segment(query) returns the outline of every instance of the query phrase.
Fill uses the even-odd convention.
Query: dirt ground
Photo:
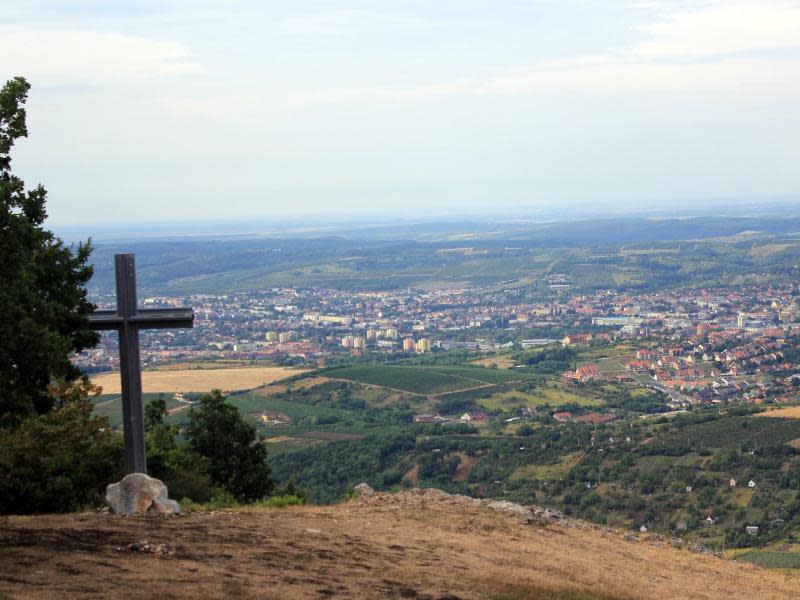
[[[710,599],[798,598],[800,575],[793,571],[769,570],[671,546],[663,541],[636,539],[631,535],[568,522],[523,524],[521,518],[429,492],[411,491],[393,495],[381,494],[330,507],[302,507],[193,513],[177,517],[143,516],[124,518],[98,513],[6,518],[0,522],[0,598],[244,598],[295,599],[332,598],[500,599],[675,598]]]

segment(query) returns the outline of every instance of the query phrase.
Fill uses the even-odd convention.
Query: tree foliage
[[[0,513],[16,513],[61,512],[76,510],[100,503],[106,484],[122,477],[122,458],[123,452],[121,436],[114,434],[106,418],[94,415],[85,387],[72,392],[79,400],[71,400],[47,414],[24,419],[16,428],[0,429]]]
[[[240,501],[248,501],[260,499],[270,494],[273,488],[265,447],[257,437],[255,429],[243,419],[237,408],[226,401],[220,391],[216,390],[201,398],[199,408],[190,410],[189,423],[186,433],[191,450],[207,460],[207,472],[212,482],[228,491]]]
[[[25,79],[18,77],[7,82],[0,90],[0,315],[0,427],[16,425],[27,416],[48,413],[56,403],[49,386],[55,380],[72,381],[81,375],[69,362],[70,353],[95,345],[98,335],[88,327],[88,315],[93,307],[87,299],[86,285],[93,272],[88,260],[91,249],[89,242],[71,248],[44,227],[46,192],[42,185],[26,192],[24,181],[11,173],[11,150],[16,140],[27,136],[25,104],[30,86]]]

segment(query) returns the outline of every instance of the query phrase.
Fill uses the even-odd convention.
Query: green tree
[[[122,460],[123,450],[121,436],[113,433],[107,418],[94,415],[85,388],[79,400],[72,400],[45,415],[30,417],[14,428],[0,429],[0,513],[62,512],[76,510],[100,503],[106,484],[122,477]]]
[[[145,427],[149,430],[162,424],[164,418],[167,414],[167,406],[163,396],[159,396],[159,398],[151,400],[145,405],[144,414]]]
[[[217,389],[201,398],[199,408],[191,410],[189,414],[189,424],[186,432],[190,448],[208,461],[207,472],[214,484],[222,487],[232,494],[240,501],[249,501],[262,498],[270,494],[273,488],[269,467],[266,462],[267,454],[265,447],[257,437],[255,428],[244,420],[236,407],[227,402]]]
[[[87,299],[86,285],[93,273],[88,261],[91,250],[89,242],[71,248],[44,227],[46,192],[42,185],[26,192],[24,181],[11,173],[11,150],[16,140],[27,136],[25,104],[30,86],[24,78],[18,77],[8,81],[0,90],[0,316],[0,428],[18,425],[26,417],[49,412],[55,405],[55,397],[50,388],[55,381],[75,381],[81,374],[69,361],[70,353],[92,346],[98,341],[97,334],[89,328],[88,315],[94,307]]]
[[[197,502],[207,502],[222,491],[219,487],[215,487],[207,474],[209,461],[195,452],[187,444],[178,444],[177,437],[179,433],[178,427],[164,422],[167,413],[166,402],[162,396],[147,403],[144,410],[148,464],[148,470],[151,475],[164,481],[167,485],[171,496],[178,499],[188,498]]]

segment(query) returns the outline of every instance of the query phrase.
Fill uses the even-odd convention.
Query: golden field
[[[756,414],[761,417],[790,418],[800,418],[800,406],[791,406]]]
[[[223,391],[250,389],[270,384],[305,371],[284,367],[269,367],[246,367],[211,369],[154,370],[142,371],[142,384],[144,393],[207,392],[217,388]],[[97,374],[92,379],[93,383],[102,387],[105,394],[117,394],[121,392],[121,385],[119,371]]]

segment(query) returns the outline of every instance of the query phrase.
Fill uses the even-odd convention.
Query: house
[[[565,411],[560,411],[562,412],[557,412],[553,414],[553,418],[558,421],[563,422],[572,421],[572,416],[571,412]]]
[[[756,483],[754,480],[750,480],[748,484],[749,489],[750,488],[754,488],[756,487]]]
[[[257,417],[259,421],[263,424],[267,424],[276,425],[287,423],[291,421],[290,417],[282,413],[271,412],[267,411],[262,411]]]
[[[638,374],[645,374],[650,370],[651,366],[651,362],[647,360],[632,360],[625,364],[627,370],[631,370]]]
[[[648,529],[645,524],[642,524],[639,529],[640,532],[645,533],[649,530]]]
[[[609,414],[605,414],[605,415],[594,412],[585,415],[579,416],[574,419],[575,421],[588,424],[601,424],[611,422],[616,420],[619,418],[617,415]]]
[[[575,369],[574,373],[570,372],[566,373],[565,378],[574,379],[581,382],[585,382],[597,379],[600,375],[599,368],[595,365],[586,365]]]
[[[731,478],[729,484],[731,488],[735,488],[736,487],[738,482],[735,479]]]
[[[757,536],[759,532],[759,527],[757,526],[746,526],[746,533],[749,535],[753,536]]]
[[[426,414],[414,415],[414,423],[433,423],[436,415]]]
[[[465,412],[460,418],[460,422],[483,422],[488,421],[489,418],[487,414],[482,412]]]

